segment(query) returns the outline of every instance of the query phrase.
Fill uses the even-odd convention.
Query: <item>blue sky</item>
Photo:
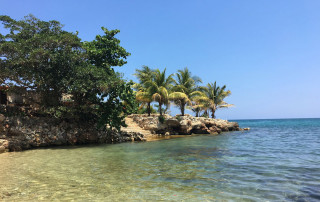
[[[145,1],[127,0],[102,1],[58,0],[53,1],[33,0],[0,0],[0,14],[19,19],[30,13],[43,20],[57,20],[64,24],[66,30],[74,32],[79,30],[79,36],[84,40],[92,40],[98,34],[102,34],[101,25],[110,29],[121,29],[118,37],[121,41],[121,45],[133,54],[128,58],[128,65],[115,69],[124,73],[126,78],[135,80],[133,74],[135,70],[143,65],[161,69],[166,68],[169,73],[173,73],[187,66],[194,74],[202,78],[205,83],[217,81],[219,85],[226,84],[233,94],[225,101],[235,104],[234,108],[216,111],[217,118],[232,119],[277,118],[295,118],[320,117],[320,0],[230,0],[226,1],[210,0],[184,1],[172,0]]]

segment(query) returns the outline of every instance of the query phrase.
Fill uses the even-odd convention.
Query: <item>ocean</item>
[[[101,145],[59,147],[31,150],[22,152],[0,154],[0,200],[8,201],[15,200],[19,201],[34,200],[79,200],[124,201],[153,201],[158,200],[181,201],[320,201],[320,119],[270,119],[268,120],[237,120],[242,128],[251,127],[250,131],[229,132],[218,135],[199,135],[149,142]]]

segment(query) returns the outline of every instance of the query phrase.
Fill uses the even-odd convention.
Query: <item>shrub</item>
[[[165,117],[161,115],[161,116],[158,117],[160,123],[163,124],[165,121]]]

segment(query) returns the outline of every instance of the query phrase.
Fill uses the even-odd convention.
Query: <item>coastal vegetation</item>
[[[152,69],[147,66],[142,66],[142,69],[136,69],[135,77],[140,81],[134,85],[137,91],[136,95],[136,99],[140,104],[140,108],[144,108],[147,103],[146,111],[150,117],[151,111],[151,104],[153,101],[157,102],[158,110],[161,117],[163,114],[163,105],[168,108],[171,102],[179,108],[182,116],[184,116],[186,108],[196,112],[196,117],[200,116],[208,117],[211,112],[211,117],[215,119],[215,113],[218,108],[227,108],[234,105],[225,102],[224,99],[230,95],[231,91],[226,89],[226,85],[218,86],[216,82],[207,84],[206,86],[199,86],[202,82],[201,78],[192,75],[192,74],[187,67],[177,72],[177,73],[166,76],[166,68],[162,72],[158,69]]]
[[[15,20],[8,16],[1,15],[0,19],[6,31],[0,34],[0,75],[1,87],[13,91],[24,89],[37,95],[33,96],[35,105],[29,114],[25,115],[54,117],[63,120],[72,120],[80,123],[84,122],[96,124],[100,127],[106,126],[120,130],[121,127],[126,125],[124,119],[128,114],[137,113],[146,113],[150,116],[153,113],[159,112],[161,120],[172,104],[179,108],[183,117],[187,108],[194,111],[196,116],[208,117],[210,113],[213,119],[217,109],[233,106],[223,100],[232,93],[226,89],[226,85],[219,87],[216,82],[201,86],[202,80],[198,77],[193,75],[187,67],[173,74],[168,74],[167,69],[153,69],[147,66],[137,69],[134,75],[139,79],[137,83],[124,80],[121,75],[114,69],[127,63],[126,58],[131,55],[120,45],[120,41],[116,36],[120,30],[112,30],[102,27],[103,35],[97,35],[93,41],[82,41],[76,33],[66,31],[60,22],[54,20],[48,21],[43,21],[30,14],[21,20]],[[70,96],[68,101],[62,98],[66,95]],[[1,113],[8,113],[4,109]]]
[[[42,21],[31,15],[26,16],[23,20],[15,20],[8,16],[2,15],[0,19],[7,33],[0,33],[0,76],[1,86],[9,87],[15,87],[36,93],[41,99],[33,101],[40,107],[33,110],[33,115],[48,116],[52,116],[61,119],[71,119],[81,122],[87,122],[98,123],[99,126],[107,125],[111,128],[119,128],[125,125],[123,118],[136,109],[135,102],[135,95],[131,87],[133,83],[125,81],[121,78],[120,74],[115,71],[113,67],[122,66],[127,63],[126,60],[130,53],[125,50],[120,44],[120,40],[115,37],[120,30],[109,30],[102,27],[103,35],[97,35],[93,41],[83,41],[79,38],[78,33],[74,33],[64,30],[60,22],[54,20],[50,21]],[[72,102],[67,106],[61,101],[64,94],[72,95]]]
[[[120,30],[112,30],[102,27],[103,35],[98,35],[91,41],[82,41],[76,33],[65,31],[59,21],[43,21],[31,15],[26,16],[23,20],[15,20],[8,16],[1,15],[0,19],[5,31],[0,35],[0,153],[7,151],[19,151],[36,147],[96,143],[111,143],[133,141],[146,141],[150,136],[167,135],[213,134],[229,131],[240,131],[239,125],[234,122],[207,118],[210,114],[214,118],[216,109],[233,106],[223,100],[232,93],[224,86],[220,87],[215,82],[202,87],[202,80],[198,77],[193,75],[187,67],[171,74],[165,69],[153,69],[147,66],[143,66],[135,72],[138,82],[124,80],[121,74],[114,69],[124,65],[129,54],[120,44],[120,40],[116,36]],[[173,118],[169,113],[172,104],[180,109],[181,114]],[[194,111],[197,117],[186,115],[186,109]]]

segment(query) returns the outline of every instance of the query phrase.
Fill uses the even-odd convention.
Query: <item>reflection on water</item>
[[[191,201],[234,200],[250,201],[271,200],[281,201],[290,200],[310,201],[320,199],[319,193],[320,185],[320,137],[320,120],[310,125],[309,130],[297,128],[295,123],[286,123],[284,127],[263,121],[260,125],[255,122],[251,125],[249,121],[241,123],[243,127],[250,127],[254,129],[249,132],[236,132],[215,136],[208,135],[187,137],[150,142],[78,147],[68,147],[32,150],[18,153],[6,153],[0,155],[0,200],[82,200],[102,200],[106,201],[141,200],[187,200]],[[288,127],[293,124],[295,128]]]

